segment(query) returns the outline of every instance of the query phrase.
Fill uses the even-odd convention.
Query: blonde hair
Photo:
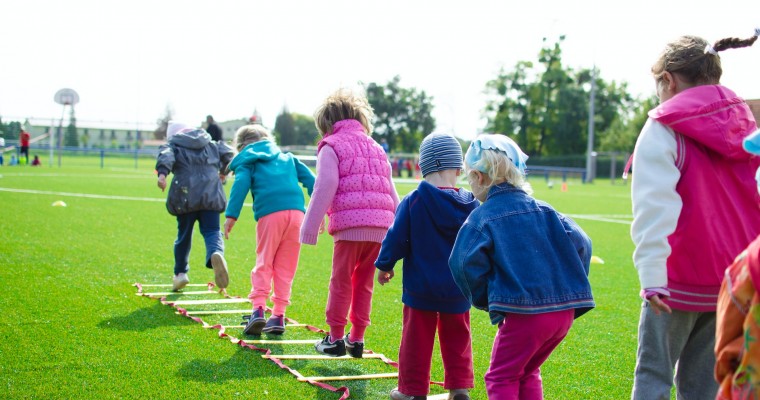
[[[249,144],[264,140],[275,141],[269,131],[261,125],[256,124],[254,125],[245,125],[237,130],[235,136],[234,145],[239,153],[243,148]]]
[[[342,120],[353,119],[359,121],[363,126],[367,134],[371,134],[373,127],[371,120],[374,116],[374,112],[366,96],[363,92],[357,92],[342,87],[327,97],[314,113],[315,124],[321,135],[326,136],[332,133],[333,125],[337,122]]]
[[[683,36],[665,45],[665,49],[652,67],[652,73],[655,79],[659,82],[664,72],[677,73],[688,83],[692,85],[718,84],[722,75],[721,61],[717,53],[726,49],[752,46],[757,39],[757,35],[748,39],[728,38],[719,40],[711,45],[705,39],[694,36]],[[712,49],[714,54],[707,50]]]
[[[466,165],[467,175],[468,179],[476,178],[475,171],[481,172],[489,177],[490,182],[485,188],[487,192],[491,187],[501,183],[506,182],[524,191],[529,195],[533,193],[532,187],[525,177],[509,158],[506,153],[497,150],[487,149],[483,149],[476,168],[472,165]],[[482,172],[481,169],[484,169],[488,172]]]

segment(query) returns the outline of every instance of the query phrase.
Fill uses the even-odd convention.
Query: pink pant
[[[399,373],[398,388],[400,392],[413,396],[425,396],[429,393],[431,361],[437,328],[444,369],[444,389],[468,389],[474,387],[474,380],[469,311],[459,314],[441,313],[416,309],[405,305],[403,309],[403,320],[402,337],[399,352]]]
[[[374,263],[377,258],[380,248],[380,243],[372,242],[337,241],[334,245],[332,272],[326,309],[326,321],[330,328],[330,333],[333,340],[342,338],[347,321],[347,314],[353,326],[359,332],[352,332],[352,341],[363,337],[364,330],[370,325],[370,317],[375,268]]]
[[[508,314],[505,322],[501,325],[494,341],[490,366],[485,378],[487,392],[489,400],[530,400],[543,398],[541,377],[539,368],[564,338],[571,327],[574,317],[574,309],[538,314]]]
[[[267,215],[258,220],[256,236],[257,235],[256,264],[251,273],[251,280],[252,290],[248,297],[252,300],[254,308],[266,306],[266,300],[274,287],[272,299],[274,315],[284,315],[286,308],[290,303],[291,290],[293,279],[297,269],[300,248],[299,235],[304,216],[304,213],[298,210],[284,210]]]

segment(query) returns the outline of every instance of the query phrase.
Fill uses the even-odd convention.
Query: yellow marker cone
[[[52,203],[52,206],[57,207],[55,206],[65,207],[67,206],[66,203],[60,200],[59,200]]]
[[[605,263],[604,260],[599,257],[594,255],[594,256],[591,257],[590,262],[592,263],[599,264],[603,264]]]

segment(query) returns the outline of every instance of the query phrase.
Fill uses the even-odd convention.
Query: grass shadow
[[[180,318],[176,315],[173,315],[174,309],[168,307],[160,303],[156,303],[152,306],[139,309],[127,315],[114,317],[101,321],[96,327],[106,329],[113,329],[127,331],[144,331],[161,327],[172,326],[181,326],[194,323],[186,318]],[[166,314],[167,310],[171,310],[173,314]]]

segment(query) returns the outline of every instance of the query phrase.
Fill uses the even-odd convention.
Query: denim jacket
[[[573,221],[554,210],[549,204],[535,199],[522,190],[507,183],[502,183],[491,188],[486,201],[472,212],[458,234],[449,262],[454,279],[463,293],[477,309],[488,311],[493,324],[499,324],[508,313],[532,314],[574,309],[576,319],[595,306],[588,277],[591,253],[591,241],[582,229]]]

